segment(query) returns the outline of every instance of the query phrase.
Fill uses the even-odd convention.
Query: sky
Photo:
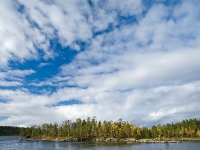
[[[200,119],[200,13],[200,0],[194,0],[72,0],[36,0],[32,1],[22,0],[2,0],[0,7],[0,125],[7,126],[23,126],[40,125],[44,123],[60,123],[66,120],[84,119],[95,116],[99,120],[116,121],[120,118],[140,126],[148,126],[182,121],[184,119],[196,118]]]

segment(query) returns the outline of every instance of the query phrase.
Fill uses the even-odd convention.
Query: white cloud
[[[15,70],[7,69],[0,72],[0,79],[9,79],[18,78],[22,78],[28,75],[35,73],[35,71],[33,70]]]
[[[62,67],[62,72],[55,77],[52,81],[61,81],[71,85],[82,87],[86,87],[100,93],[107,91],[110,95],[117,94],[113,91],[120,91],[133,90],[137,90],[140,94],[133,95],[133,101],[132,105],[126,104],[131,107],[128,110],[125,106],[127,112],[143,116],[151,119],[144,119],[144,121],[161,122],[171,121],[186,117],[193,117],[195,111],[192,111],[192,108],[197,109],[194,104],[198,103],[197,100],[191,103],[192,99],[189,95],[180,96],[182,92],[187,92],[174,87],[181,85],[187,85],[193,83],[199,82],[199,76],[200,72],[199,67],[199,42],[200,32],[196,30],[196,27],[200,25],[192,10],[197,10],[197,6],[191,3],[190,4],[190,9],[186,9],[185,16],[178,21],[174,19],[176,12],[180,12],[179,7],[186,7],[185,2],[181,6],[173,9],[174,14],[169,14],[170,9],[162,5],[156,5],[150,9],[148,13],[138,22],[140,23],[121,27],[111,32],[100,35],[92,40],[92,45],[86,51],[79,53],[72,63]],[[168,97],[167,102],[162,101],[163,95],[152,94],[151,101],[148,101],[143,90],[151,91],[162,86],[172,88],[174,93],[172,91],[168,92],[165,97]],[[96,93],[94,94],[82,92],[86,90],[81,90],[81,97],[84,102],[101,102],[101,100],[95,100],[95,95],[99,95]],[[142,109],[144,112],[139,111],[143,103],[147,103],[152,107],[155,103],[158,104],[155,110],[146,111],[144,110],[150,108],[146,104]],[[116,106],[120,104],[127,98],[123,94],[119,96],[119,102],[115,98],[116,105],[110,104],[117,108]],[[78,95],[77,92],[72,92],[70,89],[67,93],[69,94],[69,99],[78,97],[70,97],[71,94]],[[191,105],[191,110],[188,110],[188,115],[184,111],[187,104]],[[178,104],[173,102],[174,101],[181,103],[180,99],[186,102],[179,107]],[[112,97],[104,97],[104,101],[112,101]],[[138,110],[133,106],[138,103]],[[130,93],[128,101],[131,102]],[[170,103],[174,104],[169,107],[168,106]],[[142,46],[137,44],[142,42]],[[199,94],[195,93],[195,98]],[[197,112],[195,116],[199,117]],[[130,111],[135,108],[134,112]],[[135,120],[139,122],[136,117]],[[122,116],[126,118],[126,115]],[[187,37],[192,36],[193,38]],[[178,97],[173,96],[174,94]],[[112,118],[114,113],[112,113]]]
[[[52,1],[47,4],[47,2],[38,0],[36,1],[28,2],[24,0],[20,0],[14,2],[10,1],[6,1],[2,2],[1,8],[0,23],[1,23],[0,30],[1,55],[0,56],[1,65],[6,65],[11,60],[23,62],[23,61],[31,59],[39,59],[42,57],[38,54],[43,54],[42,56],[46,59],[56,56],[50,46],[50,41],[57,38],[59,43],[64,47],[69,46],[73,49],[80,50],[80,46],[75,43],[78,41],[82,41],[87,42],[91,40],[93,36],[93,31],[98,32],[107,29],[110,24],[117,25],[117,10],[123,15],[135,15],[141,13],[143,8],[141,6],[141,0],[134,1],[126,0],[123,4],[116,1],[109,1],[104,4],[99,1],[95,1],[92,9],[88,2],[79,0],[75,1]],[[21,9],[20,11],[16,9]],[[40,50],[40,53],[37,51]]]
[[[15,86],[19,86],[23,85],[23,83],[24,77],[35,73],[35,71],[33,70],[13,70],[10,68],[5,68],[4,70],[0,71],[0,86],[8,87]]]
[[[20,82],[14,81],[10,81],[0,80],[0,86],[6,87],[19,86],[24,85]]]
[[[1,34],[0,38],[1,48],[1,64],[4,64],[8,62],[8,60],[17,60],[22,61],[25,59],[36,58],[36,54],[37,54],[36,50],[34,47],[34,42],[33,42],[29,39],[26,38],[32,34],[32,35],[39,39],[39,35],[36,35],[38,31],[29,27],[29,23],[22,14],[20,15],[14,8],[13,4],[9,1],[3,1],[1,7],[1,13],[0,17],[1,25],[1,31],[0,29]],[[27,32],[31,31],[30,32],[30,33]]]
[[[168,7],[161,5],[156,5],[150,9],[146,16],[140,21],[138,25],[133,25],[122,27],[112,32],[101,35],[94,39],[93,39],[91,47],[86,51],[78,54],[75,61],[68,65],[62,67],[63,71],[62,75],[75,74],[73,79],[75,84],[82,86],[86,86],[95,84],[97,85],[105,83],[104,86],[110,88],[107,83],[111,82],[115,85],[112,86],[121,88],[123,84],[128,84],[124,88],[129,88],[130,83],[133,88],[139,86],[166,84],[181,84],[179,83],[198,79],[199,71],[198,67],[199,61],[198,57],[200,45],[198,43],[200,35],[198,31],[195,30],[200,24],[197,20],[192,20],[192,22],[186,22],[182,21],[175,23],[172,18],[166,21],[167,16],[169,16]],[[193,16],[188,15],[181,20],[191,20]],[[187,14],[190,14],[190,9],[197,10],[195,5],[189,4],[193,6],[187,11]],[[190,32],[190,36],[194,36],[194,38],[190,38],[185,32]],[[196,31],[195,33],[188,31],[188,29]],[[142,47],[138,46],[138,43],[143,43]],[[91,62],[97,63],[97,65],[92,64]],[[173,11],[175,12],[179,11],[179,9]],[[179,28],[180,26],[184,26],[184,28]],[[152,40],[152,43],[147,43]],[[185,6],[185,3],[181,4]],[[184,40],[188,38],[188,41]]]
[[[199,118],[199,111],[198,107],[199,103],[199,98],[198,100],[200,89],[199,82],[192,83],[176,86],[162,86],[146,90],[133,90],[124,92],[116,91],[102,91],[96,88],[84,89],[80,89],[76,88],[72,89],[62,89],[52,95],[43,95],[39,96],[23,91],[17,90],[19,91],[1,90],[0,93],[0,99],[9,100],[8,103],[0,104],[0,112],[2,115],[11,116],[8,120],[1,121],[0,124],[7,124],[12,125],[14,121],[16,126],[26,123],[26,125],[39,124],[56,121],[59,122],[69,119],[73,120],[80,117],[85,118],[89,116],[97,116],[98,119],[115,120],[122,118],[129,121],[132,121],[137,124],[144,125],[163,123],[167,123],[167,121],[180,121],[188,117],[195,117]],[[47,105],[55,104],[60,101],[67,99],[80,99],[84,104],[50,107],[44,107]],[[169,118],[173,118],[173,120]]]
[[[42,51],[45,59],[54,57],[54,53],[50,48],[50,40],[55,37],[56,30],[58,35],[63,46],[67,46],[76,40],[85,40],[92,35],[88,25],[85,21],[84,17],[77,11],[78,9],[68,6],[67,8],[72,8],[71,12],[67,16],[62,12],[62,8],[57,5],[52,5],[46,6],[45,10],[43,9],[44,3],[40,1],[36,1],[28,3],[25,1],[23,1],[25,7],[24,12],[21,13],[15,9],[18,7],[20,7],[21,3],[14,3],[11,1],[3,1],[0,7],[0,24],[1,22],[0,31],[0,41],[1,45],[0,52],[1,53],[0,58],[1,65],[7,65],[8,61],[11,60],[23,62],[24,60],[33,59],[37,59],[42,57],[38,55],[38,48]],[[39,25],[39,29],[38,27],[33,25],[34,22]],[[75,17],[71,18],[72,14]],[[77,25],[81,25],[80,27]]]
[[[120,118],[140,124],[146,125],[179,121],[188,118],[200,118],[198,109],[200,93],[200,78],[199,60],[200,52],[200,33],[199,29],[200,25],[198,9],[199,5],[189,1],[184,1],[175,7],[170,7],[160,4],[153,5],[143,17],[142,12],[145,9],[141,1],[132,1],[127,0],[122,3],[115,1],[107,1],[105,5],[99,1],[95,1],[92,9],[86,1],[65,1],[65,3],[53,0],[51,4],[47,4],[43,1],[20,1],[25,7],[25,13],[20,13],[16,11],[8,13],[4,23],[0,27],[0,31],[5,37],[0,36],[0,41],[2,44],[0,59],[2,64],[16,58],[21,60],[38,58],[37,48],[41,48],[44,52],[45,58],[53,57],[53,53],[49,46],[49,41],[57,37],[63,47],[68,46],[79,52],[72,62],[60,67],[61,72],[56,75],[52,78],[36,83],[30,83],[31,86],[41,87],[45,85],[53,86],[57,86],[56,91],[51,94],[48,92],[38,95],[30,93],[29,90],[18,89],[14,91],[10,90],[0,90],[0,99],[6,100],[8,103],[0,103],[0,112],[2,115],[9,116],[9,118],[0,122],[0,124],[17,125],[26,125],[39,124],[47,122],[60,122],[67,119],[83,118],[89,116],[97,116],[98,119],[116,120]],[[8,70],[0,73],[1,85],[6,86],[19,85],[23,82],[23,77],[34,73],[34,70]],[[64,100],[72,100],[73,98],[80,101],[84,104],[65,106],[47,107]],[[123,16],[136,16],[137,22],[133,23],[120,25],[118,19],[118,13]],[[6,12],[14,6],[9,2],[4,2],[2,7],[1,12]],[[80,46],[75,42],[82,41],[88,43],[86,50],[80,52]],[[93,32],[100,32],[108,28],[111,23],[113,25],[113,29],[98,35],[93,36]],[[31,26],[30,20],[35,22],[39,28],[29,26]],[[42,63],[37,67],[41,67],[48,64]],[[13,29],[14,22],[18,22]],[[15,79],[11,81],[6,81],[9,79]],[[0,14],[1,19],[5,18]],[[21,49],[20,53],[16,50]]]
[[[29,3],[29,2],[22,0],[19,2],[26,6],[25,7],[27,15],[29,16],[31,20],[35,22],[39,27],[40,28],[40,32],[44,34],[47,37],[51,39],[57,37],[58,35],[58,39],[62,46],[72,46],[75,41],[79,40],[83,41],[87,41],[92,36],[91,29],[91,28],[83,14],[85,13],[88,14],[87,10],[89,10],[88,6],[86,2],[76,1],[67,1],[60,3],[62,2],[56,1],[58,2],[53,2],[50,4],[46,4],[46,2],[42,1],[34,1]],[[78,4],[82,6],[80,8]]]
[[[41,63],[37,66],[40,68],[41,68],[45,66],[50,65],[49,63]]]
[[[85,87],[100,87],[106,90],[127,89],[131,89],[145,87],[152,87],[160,85],[173,84],[181,84],[197,80],[199,79],[200,70],[198,69],[199,59],[199,50],[189,49],[183,50],[178,50],[174,52],[166,52],[144,53],[135,53],[133,54],[129,53],[119,56],[113,56],[109,58],[105,63],[101,63],[97,66],[89,65],[84,66],[78,69],[79,65],[77,66],[76,62],[63,68],[63,75],[68,75],[68,71],[75,75],[67,78],[65,76],[64,78],[60,77],[59,79],[64,81],[74,82],[74,85]],[[74,71],[69,68],[74,68]]]

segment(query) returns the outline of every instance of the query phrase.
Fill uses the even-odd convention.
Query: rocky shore
[[[89,141],[106,142],[126,142],[127,144],[136,143],[179,143],[183,141],[200,141],[200,138],[190,138],[174,139],[168,139],[157,141],[159,140],[151,139],[143,139],[127,138],[120,139],[114,138],[95,138],[97,139],[93,138],[51,138],[47,137],[43,138],[36,138],[26,137],[23,137],[19,138],[19,140],[34,141],[44,141],[61,142],[74,142]]]

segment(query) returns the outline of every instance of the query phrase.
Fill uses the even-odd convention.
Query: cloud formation
[[[200,3],[196,0],[191,1],[187,0],[179,1],[173,4],[161,1],[152,1],[152,3],[147,5],[144,1],[138,0],[135,1],[127,0],[120,2],[114,0],[104,1],[100,0],[96,1],[37,1],[29,2],[22,0],[16,1],[6,1],[2,3],[0,11],[6,15],[0,15],[1,26],[0,27],[0,41],[1,45],[0,52],[0,97],[0,114],[9,118],[0,121],[0,125],[24,125],[41,124],[47,122],[59,122],[69,119],[83,118],[95,116],[99,119],[116,120],[120,118],[142,125],[151,125],[155,124],[180,121],[183,119],[194,118],[200,118],[200,113],[198,107],[199,103],[200,66],[200,49],[200,15],[197,11],[200,5]],[[65,55],[61,57],[71,58],[71,62],[66,62],[62,59],[59,59],[62,51],[76,51],[75,56]],[[62,101],[74,101],[81,102],[73,105],[55,105]],[[58,71],[48,76],[43,71],[49,71],[56,67]],[[21,65],[12,65],[16,63]]]

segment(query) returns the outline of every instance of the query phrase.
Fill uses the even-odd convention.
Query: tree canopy
[[[40,126],[35,125],[30,127],[20,129],[20,135],[25,136],[29,135],[33,138],[40,138],[44,137],[53,138],[61,137],[70,138],[122,138],[156,138],[159,140],[162,138],[170,138],[175,137],[179,138],[184,137],[200,137],[200,120],[195,119],[183,120],[182,122],[174,123],[163,125],[159,125],[153,126],[149,128],[145,127],[140,127],[128,122],[121,119],[115,122],[111,121],[98,121],[95,117],[91,118],[83,119],[78,118],[73,122],[70,120],[63,121],[62,124],[55,123],[53,124],[46,123]]]
[[[19,135],[20,131],[20,127],[5,126],[0,126],[0,136],[8,136],[15,135]]]

